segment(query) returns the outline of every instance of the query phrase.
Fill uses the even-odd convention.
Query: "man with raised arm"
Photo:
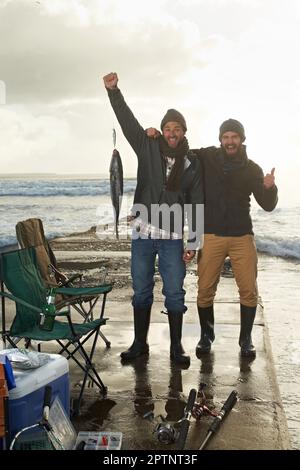
[[[193,259],[200,242],[202,201],[202,179],[200,163],[197,159],[191,160],[188,144],[185,134],[187,130],[186,122],[182,114],[174,109],[169,109],[161,121],[162,135],[156,140],[149,138],[128,107],[118,86],[118,77],[116,73],[110,73],[103,78],[111,104],[124,134],[138,157],[137,185],[134,198],[134,222],[133,220],[131,271],[134,295],[132,300],[134,317],[134,341],[127,351],[121,353],[122,361],[128,361],[150,352],[147,340],[153,296],[155,261],[158,255],[158,267],[163,283],[162,293],[164,294],[170,332],[170,356],[172,360],[184,366],[190,366],[190,357],[186,355],[181,343],[183,315],[187,309],[184,303],[185,292],[183,285],[186,272],[186,263]],[[190,230],[189,237],[185,248],[183,241],[183,228],[186,211]]]

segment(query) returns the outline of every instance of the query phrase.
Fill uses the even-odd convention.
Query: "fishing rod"
[[[185,446],[187,436],[190,424],[190,420],[192,416],[192,412],[196,398],[197,394],[197,392],[195,389],[191,389],[189,394],[188,399],[186,406],[184,410],[184,415],[182,419],[180,420],[181,424],[181,425],[178,438],[176,444],[176,449],[179,450],[183,450]]]
[[[116,147],[116,131],[114,127],[112,130],[113,145],[115,149]]]
[[[222,407],[220,411],[215,417],[207,432],[207,434],[199,449],[199,450],[203,450],[211,436],[217,432],[222,421],[226,416],[232,409],[236,402],[237,402],[238,396],[237,392],[234,389],[230,394],[225,402]]]

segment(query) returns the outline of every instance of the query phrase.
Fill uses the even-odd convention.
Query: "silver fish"
[[[119,153],[117,149],[114,149],[112,155],[110,166],[110,186],[111,198],[114,209],[115,224],[115,228],[116,238],[119,239],[118,228],[119,214],[120,214],[123,192],[123,168],[121,158]],[[114,135],[114,145],[115,143],[115,133]]]

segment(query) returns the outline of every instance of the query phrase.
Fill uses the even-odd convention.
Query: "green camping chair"
[[[36,253],[34,247],[0,254],[0,262],[1,278],[8,292],[2,290],[0,294],[1,298],[8,298],[14,301],[16,305],[16,314],[8,333],[10,338],[24,338],[26,342],[33,340],[40,342],[55,340],[61,347],[59,353],[66,354],[67,359],[73,359],[82,370],[84,375],[76,407],[73,412],[78,412],[87,380],[98,387],[104,397],[107,392],[107,388],[103,383],[92,362],[100,327],[105,324],[107,319],[103,317],[105,306],[106,297],[112,288],[110,284],[92,288],[86,288],[76,289],[77,294],[90,295],[103,294],[103,300],[100,318],[92,321],[78,324],[72,322],[70,311],[54,311],[53,329],[49,331],[40,328],[40,314],[45,311],[47,290],[44,286],[37,264]],[[72,295],[73,288],[62,287],[64,288],[53,288],[53,293],[57,294]],[[91,338],[93,338],[91,350],[88,354],[85,348],[85,343]],[[68,321],[64,322],[56,319],[56,317],[66,317]]]
[[[73,290],[68,289],[67,293],[56,296],[56,307],[59,310],[65,307],[73,307],[83,318],[83,322],[92,321],[94,318],[94,311],[98,303],[101,299],[101,294],[97,293],[93,295],[83,295],[80,290],[83,287],[82,274],[78,273],[69,278],[58,269],[56,258],[50,245],[45,236],[42,220],[38,218],[30,218],[23,221],[19,221],[16,225],[16,234],[18,242],[20,248],[27,248],[31,246],[35,247],[38,266],[43,280],[46,287],[73,287]],[[111,343],[100,330],[99,335],[103,340],[109,349]],[[79,280],[79,287],[74,285],[75,280]]]

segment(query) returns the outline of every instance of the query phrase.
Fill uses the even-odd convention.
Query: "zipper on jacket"
[[[160,204],[162,197],[163,194],[166,190],[167,183],[166,176],[166,164],[165,159],[162,155],[161,157],[162,172],[163,178],[163,184],[160,195],[159,196],[158,204]]]

